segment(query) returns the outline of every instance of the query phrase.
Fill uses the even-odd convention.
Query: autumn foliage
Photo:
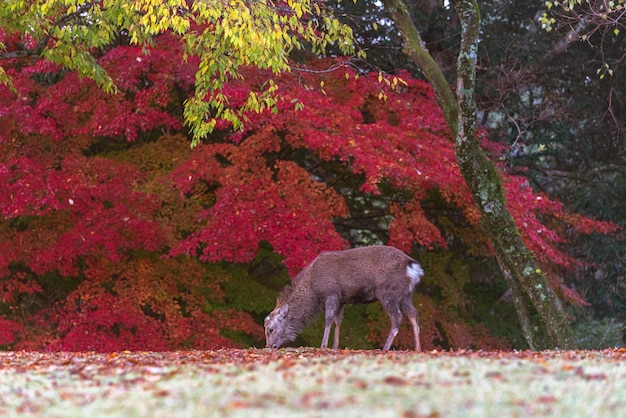
[[[415,296],[422,322],[423,347],[507,347],[508,343],[471,318],[475,305],[464,289],[474,281],[464,259],[490,260],[488,246],[478,227],[479,217],[456,164],[453,145],[430,86],[403,73],[400,83],[380,81],[377,74],[360,74],[346,67],[333,72],[294,72],[275,79],[282,99],[276,109],[248,114],[246,128],[233,134],[225,124],[192,151],[182,121],[182,104],[192,90],[197,63],[192,57],[185,62],[176,36],[162,35],[148,53],[120,42],[97,58],[121,89],[117,95],[104,94],[94,83],[47,62],[8,60],[1,63],[14,81],[16,92],[0,85],[0,347],[58,350],[168,350],[186,347],[209,348],[262,344],[262,320],[287,277],[283,265],[292,276],[321,251],[377,243],[394,245],[419,259],[426,269],[425,283]],[[559,273],[577,262],[561,249],[565,230],[607,233],[614,227],[565,212],[559,203],[533,191],[523,177],[507,175],[502,169],[509,208],[527,243],[551,274],[554,286],[567,301],[585,303]],[[224,91],[233,107],[241,105],[251,91],[263,90],[269,74],[253,68],[242,70],[242,78],[227,84]],[[388,322],[380,308],[366,307],[359,318],[364,345],[381,340]],[[18,50],[22,41],[1,32],[2,42]],[[484,137],[485,145],[496,160],[504,150]],[[310,62],[309,68],[327,69],[329,61]],[[410,346],[410,333],[398,337],[399,346]]]

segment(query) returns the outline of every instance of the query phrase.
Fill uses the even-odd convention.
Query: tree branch
[[[429,52],[417,29],[403,0],[383,0],[384,5],[391,15],[405,42],[404,51],[418,67],[432,86],[437,97],[438,102],[444,113],[444,117],[454,136],[456,135],[458,128],[458,118],[459,110],[456,103],[456,99],[442,71]]]

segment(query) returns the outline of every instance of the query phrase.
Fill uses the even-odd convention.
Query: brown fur
[[[389,349],[397,333],[403,314],[409,318],[413,329],[416,351],[420,350],[417,311],[412,303],[412,295],[414,287],[419,281],[423,273],[418,263],[396,248],[387,246],[371,246],[342,251],[323,252],[295,277],[292,285],[285,288],[278,299],[276,307],[265,320],[267,347],[277,347],[289,341],[293,341],[299,332],[315,318],[321,311],[325,312],[325,327],[322,348],[327,347],[331,325],[335,324],[333,348],[338,348],[339,340],[339,330],[346,304],[361,303],[368,303],[379,300],[393,323],[383,350]]]

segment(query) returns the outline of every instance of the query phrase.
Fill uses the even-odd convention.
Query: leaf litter
[[[257,416],[327,416],[428,417],[569,416],[613,416],[620,410],[626,410],[626,349],[596,351],[496,352],[472,351],[434,352],[329,350],[302,348],[277,349],[230,349],[206,351],[85,353],[0,352],[0,415],[4,417],[58,417],[113,416],[136,417]]]

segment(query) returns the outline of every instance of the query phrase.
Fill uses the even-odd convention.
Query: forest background
[[[261,112],[247,111],[244,127],[233,132],[228,122],[218,122],[213,132],[192,149],[192,134],[184,123],[184,102],[192,95],[199,60],[185,54],[177,34],[165,31],[147,48],[136,47],[124,32],[94,55],[120,91],[109,95],[95,82],[42,58],[19,53],[34,48],[28,38],[0,30],[2,66],[15,86],[0,86],[0,211],[0,347],[8,349],[87,350],[162,350],[263,345],[262,319],[272,308],[279,289],[322,250],[389,243],[420,260],[427,274],[416,295],[425,348],[526,348],[506,286],[478,221],[479,215],[455,163],[454,146],[433,92],[402,52],[400,37],[378,2],[330,4],[336,15],[352,28],[367,58],[339,58],[340,50],[293,52],[294,71],[277,76],[253,67],[241,68],[242,78],[229,81],[222,89],[233,109],[245,104],[251,91],[279,90],[282,99]],[[590,348],[623,345],[625,315],[624,234],[613,225],[624,225],[624,83],[619,82],[625,41],[617,23],[560,47],[576,23],[556,25],[547,33],[544,2],[481,1],[483,21],[478,63],[477,96],[484,148],[500,169],[509,208],[524,239],[540,261],[558,295],[567,302],[579,345]],[[433,0],[407,3],[430,51],[452,79],[461,30],[453,10]],[[341,345],[371,349],[384,339],[388,322],[382,309],[375,304],[348,308]],[[311,326],[295,344],[318,345],[322,325]],[[405,328],[397,340],[399,348],[410,347],[410,335]]]

